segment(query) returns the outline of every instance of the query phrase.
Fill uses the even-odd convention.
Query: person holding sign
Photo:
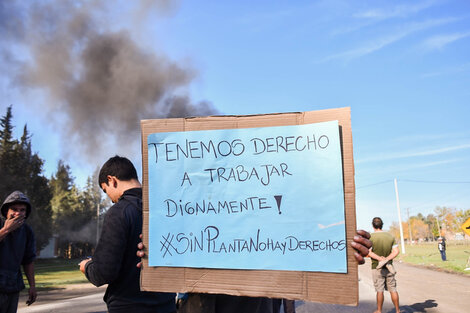
[[[241,312],[248,313],[272,313],[277,312],[278,299],[272,299],[264,297],[258,297],[236,296],[221,294],[189,293],[178,309],[178,313],[237,313]],[[356,260],[360,265],[365,263],[364,257],[368,255],[372,244],[369,233],[363,230],[358,230],[350,245],[356,250],[354,254]],[[144,242],[139,242],[137,246],[137,257],[142,258],[146,257]],[[136,266],[139,268],[143,267],[140,261]]]
[[[139,285],[140,269],[134,265],[140,261],[133,250],[139,241],[139,235],[142,231],[142,191],[135,167],[127,158],[116,156],[109,159],[102,167],[99,174],[99,185],[112,201],[114,205],[107,211],[98,245],[92,258],[84,260],[80,263],[80,269],[91,283],[97,286],[108,284],[104,299],[110,313],[148,312],[171,313],[176,312],[175,299],[176,293],[142,292]]]
[[[183,118],[171,126],[160,120],[142,122],[144,176],[148,190],[145,205],[148,210],[148,226],[145,230],[147,267],[143,273],[142,286],[151,290],[171,290],[199,292],[189,293],[178,309],[180,313],[188,312],[229,313],[233,312],[272,313],[278,300],[264,297],[283,298],[289,293],[299,299],[322,301],[339,298],[336,292],[323,286],[342,287],[342,283],[357,283],[357,276],[348,267],[352,250],[348,249],[347,234],[351,235],[356,230],[345,220],[354,216],[354,197],[347,196],[354,186],[349,109],[309,117],[309,114],[253,117],[238,117],[233,121],[229,116],[220,119],[203,118],[201,126],[194,127]],[[309,284],[287,284],[278,290],[274,286],[279,280],[276,271],[318,272],[318,279],[298,279]],[[361,264],[370,246],[368,232],[366,237],[357,236],[353,247],[357,249],[356,256]],[[357,285],[344,297],[343,303],[357,301]],[[217,273],[217,282],[203,272],[221,269],[228,271]],[[230,127],[219,129],[223,119],[231,120]],[[143,245],[139,245],[138,256],[144,256]],[[159,280],[159,274],[167,275],[165,280]],[[179,268],[184,268],[185,275],[181,275]],[[282,273],[289,277],[298,278],[288,273]],[[199,277],[196,284],[193,273]],[[330,275],[326,273],[336,273],[345,275]]]

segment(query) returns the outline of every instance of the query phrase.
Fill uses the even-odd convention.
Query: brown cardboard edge
[[[241,296],[262,296],[303,300],[327,303],[334,303],[348,305],[358,305],[358,271],[353,249],[349,245],[356,231],[354,170],[350,113],[350,108],[341,108],[316,111],[238,116],[217,116],[150,120],[141,120],[142,140],[142,154],[144,218],[143,232],[144,236],[144,244],[148,246],[148,208],[147,143],[147,135],[156,132],[243,128],[296,125],[338,120],[340,127],[341,144],[343,163],[343,169],[347,250],[348,274],[309,272],[285,271],[231,270],[155,267],[149,268],[147,259],[143,259],[143,268],[141,274],[141,289],[148,291],[195,292],[231,294]]]

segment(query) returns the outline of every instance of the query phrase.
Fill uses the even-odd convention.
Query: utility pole
[[[398,191],[397,184],[397,180],[395,177],[394,181],[396,197],[397,206],[399,223],[400,233],[401,240],[402,254],[405,254],[405,248],[403,230],[401,216],[400,208]]]
[[[440,226],[439,217],[440,216],[436,215],[436,221],[438,228],[439,234],[439,238],[441,235],[441,230]]]
[[[409,208],[407,208],[408,223],[409,235],[410,243],[411,245],[413,241],[412,239],[412,235],[411,222],[409,212]]]

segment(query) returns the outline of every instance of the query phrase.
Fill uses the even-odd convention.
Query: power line
[[[409,182],[426,183],[432,183],[449,184],[470,184],[470,181],[433,181],[415,180],[401,179],[398,181],[405,182]]]
[[[356,189],[358,189],[370,187],[386,183],[392,182],[392,180],[385,180],[387,181],[383,181],[367,185],[356,187]]]
[[[470,181],[431,181],[421,180],[401,179],[397,179],[398,182],[407,182],[422,183],[441,184],[470,184]],[[384,180],[386,181],[382,181],[375,183],[357,187],[355,188],[358,189],[370,187],[386,183],[392,182],[392,180]]]

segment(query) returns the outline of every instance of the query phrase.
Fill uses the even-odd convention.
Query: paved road
[[[98,288],[90,284],[81,284],[77,285],[70,285],[63,289],[59,289],[46,292],[39,292],[37,301],[32,306],[26,306],[27,295],[22,293],[20,299],[18,313],[44,313],[48,312],[59,313],[106,313],[107,311],[105,303],[103,301],[103,296],[106,288],[105,286]]]
[[[459,313],[470,312],[470,277],[436,271],[398,263],[394,265],[397,270],[398,291],[400,296],[400,308],[402,312],[409,313],[415,312],[426,313]],[[37,312],[42,313],[48,312],[59,313],[65,313],[106,312],[106,307],[102,301],[104,287],[98,289],[87,284],[74,287],[70,287],[64,290],[57,290],[39,295],[38,302],[29,307],[24,306],[26,298],[22,295],[19,313]],[[375,312],[375,293],[371,278],[369,260],[367,264],[359,267],[359,305],[355,307],[296,301],[296,313],[328,313],[333,312],[346,313],[355,312],[360,313]],[[388,294],[386,295],[383,313],[392,313],[394,310]]]
[[[398,291],[400,299],[400,308],[401,312],[410,313],[414,312],[433,313],[461,313],[470,312],[470,277],[447,273],[408,265],[401,263],[395,262],[395,267],[397,271],[397,276]],[[328,313],[332,312],[349,313],[355,312],[359,313],[374,312],[376,308],[375,293],[371,277],[370,260],[368,259],[366,264],[359,267],[359,305],[356,307],[351,307],[327,304],[323,304],[308,302],[300,302],[296,304],[296,313]],[[395,312],[388,293],[386,291],[383,312],[388,313]]]

